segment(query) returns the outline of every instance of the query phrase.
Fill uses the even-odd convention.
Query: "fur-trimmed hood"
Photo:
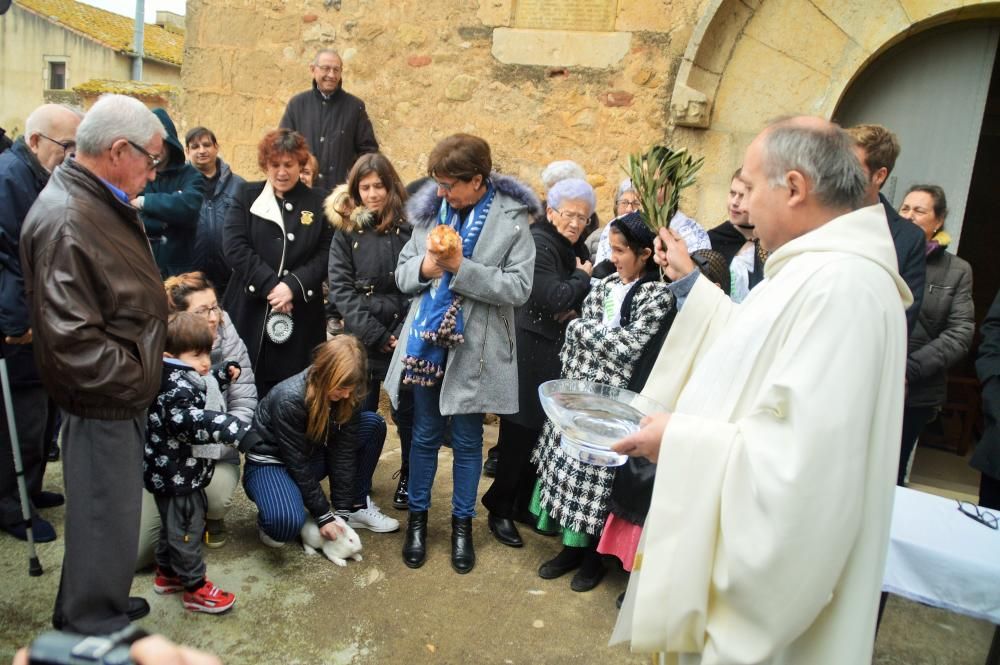
[[[354,215],[350,215],[346,218],[339,212],[344,209],[346,204],[352,207],[351,196],[346,183],[342,183],[333,189],[324,201],[324,212],[331,226],[336,229],[349,233],[357,231],[359,227],[356,221],[352,219]]]
[[[433,227],[436,223],[441,199],[437,195],[437,185],[433,182],[429,182],[415,193],[409,200],[406,205],[407,218],[415,228]],[[538,198],[528,186],[513,177],[493,172],[490,179],[499,194],[505,195],[523,205],[528,211],[530,218],[534,219],[542,214],[543,208]]]
[[[350,234],[376,229],[376,222],[378,218],[375,213],[363,206],[354,207],[350,214],[345,218],[340,211],[353,204],[346,184],[340,184],[327,197],[324,202],[324,211],[331,226],[335,229]],[[401,218],[383,232],[405,225],[405,221]]]

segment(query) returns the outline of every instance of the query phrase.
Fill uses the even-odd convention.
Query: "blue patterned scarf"
[[[404,365],[403,383],[428,387],[436,385],[443,376],[448,350],[464,342],[461,295],[453,293],[450,288],[452,273],[446,271],[438,280],[432,281],[430,288],[421,297],[408,335]],[[460,214],[442,198],[437,223],[449,225],[458,232],[462,240],[462,253],[464,258],[470,259],[490,209],[495,193],[492,183],[487,183],[487,191],[470,212],[463,223]]]

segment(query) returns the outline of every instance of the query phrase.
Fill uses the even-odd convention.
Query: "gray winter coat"
[[[945,246],[939,246],[928,256],[923,299],[916,323],[909,338],[906,377],[908,383],[906,405],[910,407],[930,406],[935,407],[942,405],[946,397],[946,372],[968,354],[974,334],[974,308],[972,298],[972,269],[966,261],[946,251]]]
[[[529,188],[511,177],[493,173],[491,180],[497,191],[471,258],[463,260],[450,285],[455,293],[463,295],[464,343],[449,351],[441,385],[440,410],[442,415],[481,413],[510,414],[518,411],[518,384],[514,321],[514,308],[527,302],[532,288],[535,248],[529,229],[531,220],[541,212],[541,205]],[[401,252],[395,275],[400,290],[419,299],[431,284],[420,277],[420,266],[424,256],[427,236],[436,224],[440,203],[434,183],[429,183],[407,202],[407,216],[413,226],[413,235]],[[417,307],[410,308],[384,383],[393,405],[398,407],[403,359],[406,353],[406,344]]]
[[[231,360],[237,362],[241,368],[240,376],[231,383],[225,392],[226,412],[246,424],[251,425],[258,400],[254,375],[247,349],[227,314],[223,312],[211,353],[211,363],[215,364]],[[220,462],[239,464],[239,455],[235,448],[227,448]]]

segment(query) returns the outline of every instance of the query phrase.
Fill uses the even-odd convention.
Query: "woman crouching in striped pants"
[[[260,538],[265,544],[276,547],[297,537],[308,512],[320,527],[320,533],[327,539],[335,539],[341,531],[334,519],[339,514],[352,526],[381,531],[398,530],[398,522],[381,514],[368,497],[372,474],[387,433],[385,422],[378,414],[359,410],[365,395],[367,371],[365,350],[354,336],[340,335],[317,347],[311,366],[276,385],[259,404],[255,413],[254,426],[263,440],[247,453],[243,481],[247,496],[258,506],[258,529]],[[330,483],[330,501],[324,493],[319,482],[328,476]]]

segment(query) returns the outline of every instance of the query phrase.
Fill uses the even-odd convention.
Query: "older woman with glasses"
[[[583,301],[590,289],[591,263],[581,237],[596,204],[595,192],[585,180],[572,178],[558,181],[547,192],[546,222],[537,222],[530,228],[536,254],[531,295],[527,303],[515,311],[518,372],[518,400],[520,409],[517,413],[501,416],[498,439],[499,455],[495,480],[481,501],[489,512],[488,527],[500,543],[512,547],[521,547],[523,542],[513,520],[534,523],[528,510],[537,472],[529,457],[545,421],[537,390],[542,382],[559,378],[561,367],[559,354],[569,322],[578,316]]]
[[[211,357],[213,365],[232,360],[240,364],[241,374],[222,395],[225,411],[247,424],[251,423],[258,402],[254,374],[246,347],[229,317],[219,306],[214,285],[200,272],[190,272],[166,279],[164,285],[170,312],[190,312],[203,317],[207,320],[214,336]],[[205,545],[211,548],[221,547],[226,543],[227,535],[224,520],[240,478],[240,457],[236,450],[227,448],[216,464],[213,478],[205,490],[207,501]],[[144,491],[141,525],[138,566],[142,567],[151,563],[160,528],[159,515],[152,494]]]
[[[322,286],[326,278],[328,253],[333,231],[327,222],[323,209],[324,193],[307,187],[298,176],[308,160],[309,152],[301,134],[286,128],[267,132],[258,147],[258,162],[267,180],[245,184],[228,212],[223,232],[224,256],[233,273],[223,300],[225,307],[241,337],[246,341],[255,372],[258,395],[262,398],[272,386],[310,366],[312,350],[325,340],[325,312]]]

